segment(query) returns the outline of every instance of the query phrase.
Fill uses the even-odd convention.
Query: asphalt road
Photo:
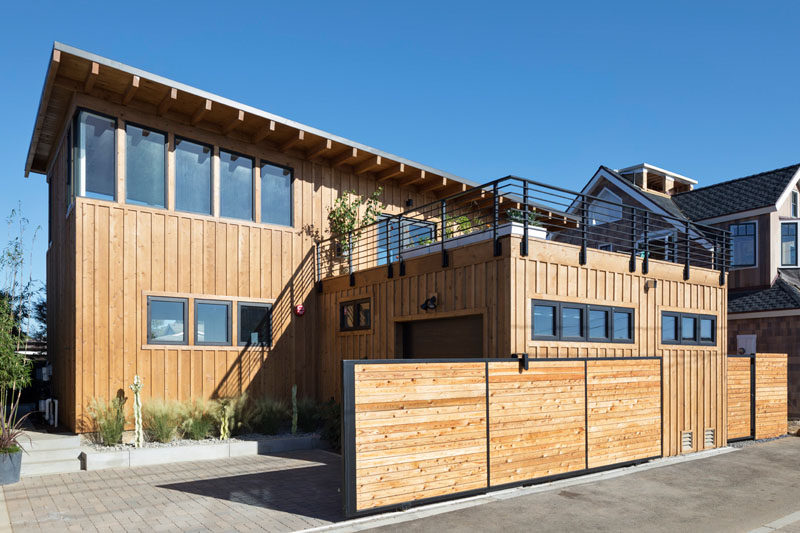
[[[373,531],[412,531],[441,533],[445,531],[560,531],[655,531],[674,532],[703,531],[747,532],[763,527],[762,532],[777,530],[800,533],[800,437],[787,437],[775,441],[760,443],[737,451],[642,471],[623,476],[570,486],[563,489],[526,495],[444,513],[412,521],[384,526]]]

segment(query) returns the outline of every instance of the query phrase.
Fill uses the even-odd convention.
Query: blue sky
[[[800,17],[800,3],[792,1],[756,2],[491,2],[311,2],[136,2],[15,2],[6,4],[0,26],[0,92],[6,107],[0,131],[0,171],[6,187],[0,198],[0,215],[6,216],[19,200],[30,219],[47,231],[45,177],[23,178],[23,168],[52,42],[57,40],[480,182],[511,173],[579,189],[601,163],[616,169],[645,161],[700,180],[701,185],[800,162],[800,42],[796,24]],[[44,280],[44,232],[34,251],[34,275]]]

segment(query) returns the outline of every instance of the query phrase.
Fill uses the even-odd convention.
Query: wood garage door
[[[399,323],[398,327],[401,331],[399,336],[402,340],[402,353],[404,358],[460,358],[483,357],[483,315],[471,315],[469,316],[423,320]]]

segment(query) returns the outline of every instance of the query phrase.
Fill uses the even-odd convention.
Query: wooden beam
[[[363,174],[381,166],[382,162],[381,156],[373,156],[365,161],[357,165],[354,169],[354,173],[357,175]]]
[[[297,130],[297,134],[292,136],[286,141],[280,145],[279,150],[282,151],[286,151],[293,147],[298,143],[304,140],[304,136],[305,132],[302,130]]]
[[[89,93],[92,89],[96,81],[99,74],[99,64],[95,62],[92,62],[90,70],[84,82],[84,86],[83,88],[84,92]]]
[[[401,175],[405,173],[405,166],[402,162],[378,173],[377,176],[377,182],[381,182],[386,181]]]
[[[332,166],[339,166],[348,162],[358,157],[358,149],[353,147],[348,147],[344,152],[340,154],[333,158],[331,162]]]
[[[160,116],[164,115],[169,109],[173,103],[177,100],[177,96],[178,90],[175,88],[169,88],[166,94],[159,104],[157,111]]]
[[[418,190],[420,193],[424,193],[429,192],[446,187],[448,183],[447,178],[440,178],[433,176],[430,177],[430,182],[420,187]]]
[[[308,152],[306,157],[309,159],[312,159],[322,155],[323,154],[330,151],[332,148],[332,139],[324,139],[323,141],[314,147]]]
[[[257,144],[264,140],[268,137],[275,132],[276,124],[274,120],[269,120],[267,124],[263,127],[254,135],[252,140],[253,144]]]
[[[227,135],[234,130],[244,122],[245,112],[242,110],[238,110],[236,117],[226,124],[223,128],[223,134]]]
[[[203,105],[195,111],[194,115],[192,116],[191,123],[193,126],[199,123],[206,114],[207,112],[211,110],[212,106],[212,101],[206,98]]]
[[[427,176],[426,171],[422,170],[413,169],[409,169],[410,173],[409,177],[398,181],[398,183],[401,187],[410,185],[414,184],[418,184],[425,181]]]
[[[127,105],[131,101],[139,87],[140,83],[140,77],[135,74],[132,78],[131,84],[126,91],[123,100],[123,105]]]

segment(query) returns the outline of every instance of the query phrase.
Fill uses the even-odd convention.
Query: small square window
[[[271,346],[272,334],[272,304],[268,303],[244,302],[238,303],[238,346],[255,346],[259,345],[264,346]]]
[[[633,341],[633,314],[631,310],[621,310],[615,309],[613,313],[613,333],[612,340],[617,341]]]
[[[556,319],[556,305],[533,304],[533,338],[557,338]]]
[[[661,338],[663,343],[674,343],[678,342],[678,314],[671,314],[663,313],[661,323],[662,334]]]
[[[366,330],[371,328],[371,304],[369,299],[347,302],[340,303],[340,331],[347,331]]]
[[[590,306],[588,313],[588,334],[589,340],[609,340],[609,310],[605,309],[591,308]]]
[[[208,300],[195,300],[194,332],[196,345],[231,345],[231,302]]]
[[[685,342],[686,341],[697,341],[697,319],[692,316],[681,316],[681,340]]]
[[[183,345],[188,344],[188,339],[186,327],[188,300],[182,298],[148,297],[148,321],[147,344],[174,344]]]
[[[573,307],[561,306],[561,336],[563,340],[572,339],[582,339],[584,336],[584,309],[581,307]]]

